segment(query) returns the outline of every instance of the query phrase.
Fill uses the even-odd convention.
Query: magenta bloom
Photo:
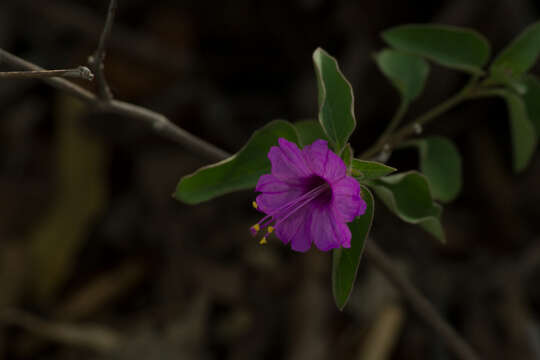
[[[347,175],[345,163],[333,152],[329,149],[326,141],[318,140],[300,150],[296,144],[282,138],[278,140],[279,145],[271,148],[268,154],[272,166],[271,173],[260,176],[255,190],[262,193],[257,196],[254,206],[267,215],[251,228],[253,234],[267,226],[267,235],[275,231],[276,236],[286,244],[291,242],[291,248],[296,251],[304,252],[310,249],[312,242],[323,252],[340,247],[350,248],[351,234],[347,224],[366,211],[366,204],[360,195],[360,186],[354,178]],[[266,235],[260,242],[266,242]]]

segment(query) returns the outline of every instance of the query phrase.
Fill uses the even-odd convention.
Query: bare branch
[[[221,160],[229,156],[228,153],[205,141],[187,132],[176,125],[163,115],[142,107],[120,101],[113,100],[108,102],[100,100],[97,96],[83,88],[71,82],[61,78],[43,78],[43,80],[52,86],[67,92],[76,97],[95,106],[96,109],[105,112],[109,112],[140,120],[150,125],[157,132],[184,146],[196,154],[201,155],[213,161]],[[12,66],[26,70],[37,71],[45,70],[36,65],[18,57],[0,48],[0,62],[4,62]]]
[[[91,81],[93,80],[94,76],[90,69],[84,66],[79,66],[79,67],[71,69],[46,70],[36,71],[22,71],[0,72],[0,79],[37,79],[55,77],[78,78],[86,80]]]
[[[56,88],[67,92],[83,101],[95,103],[98,99],[94,94],[83,88],[65,79],[54,77],[52,78],[42,78],[43,81]],[[5,63],[17,69],[32,71],[44,71],[46,70],[34,64],[16,56],[0,48],[0,63]]]
[[[176,142],[186,147],[194,153],[200,153],[210,159],[217,161],[222,160],[230,156],[227,152],[195,136],[174,124],[168,118],[161,114],[140,106],[116,100],[106,103],[100,103],[100,109],[104,111],[114,113],[131,118],[140,120],[152,126],[153,130],[163,136],[167,137]]]
[[[117,5],[117,0],[110,0],[106,21],[99,40],[98,46],[94,54],[90,56],[88,60],[96,75],[96,79],[98,90],[99,98],[105,101],[110,101],[113,97],[104,74],[104,61],[106,52],[105,48],[106,48],[107,41],[110,35],[115,16]]]
[[[170,138],[176,142],[214,161],[222,160],[231,155],[227,152],[189,133],[172,123],[163,115],[142,107],[117,100],[105,101],[99,99],[93,94],[71,82],[60,78],[44,78],[43,80],[56,88],[66,91],[74,96],[95,106],[100,110],[140,120],[151,125],[154,130],[162,135]],[[460,358],[466,360],[475,360],[479,359],[473,350],[437,312],[433,306],[400,272],[384,252],[376,246],[373,242],[369,242],[366,251],[367,256],[380,271],[398,288],[414,309],[432,328],[436,330],[451,350]],[[38,66],[0,49],[0,59],[14,66],[28,70],[43,70]]]
[[[416,313],[422,317],[439,335],[446,344],[454,353],[459,359],[468,360],[478,360],[479,358],[469,344],[464,341],[460,336],[440,315],[434,307],[409,281],[392,262],[390,258],[372,241],[368,241],[365,252],[372,264],[384,274],[395,287],[399,289]]]

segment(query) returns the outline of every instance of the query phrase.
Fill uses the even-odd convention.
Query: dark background
[[[34,80],[1,80],[0,87],[0,358],[7,359],[369,359],[454,359],[437,336],[408,307],[399,294],[366,261],[362,262],[354,294],[343,312],[337,311],[331,295],[330,255],[313,250],[306,254],[294,253],[275,238],[262,247],[249,234],[248,227],[257,221],[257,213],[250,208],[253,192],[234,193],[198,206],[186,206],[170,198],[178,179],[208,162],[159,136],[135,120],[96,113],[64,94]],[[231,152],[238,150],[254,130],[276,117],[294,121],[316,117],[316,86],[311,54],[318,45],[335,55],[354,90],[358,127],[351,144],[359,153],[373,143],[391,117],[399,101],[397,94],[376,68],[371,55],[385,46],[378,35],[383,29],[406,23],[441,23],[475,28],[490,40],[494,54],[540,14],[539,2],[510,0],[476,1],[325,1],[321,0],[267,1],[120,1],[105,64],[106,75],[116,97],[165,113],[175,124]],[[524,174],[512,174],[510,136],[504,103],[491,99],[464,103],[426,128],[424,133],[446,135],[456,142],[464,158],[464,187],[459,199],[445,207],[444,222],[449,244],[443,246],[414,226],[401,223],[378,202],[371,240],[378,242],[451,323],[485,359],[540,359],[540,266],[540,190],[540,157],[536,156]],[[108,1],[5,0],[0,3],[0,47],[47,68],[69,68],[84,64],[97,45]],[[433,65],[424,94],[410,109],[407,121],[442,101],[465,84],[466,76]],[[417,155],[409,150],[394,153],[389,164],[404,170],[417,167]]]

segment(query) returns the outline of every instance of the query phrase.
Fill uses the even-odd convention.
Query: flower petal
[[[365,213],[367,205],[365,201],[361,198],[360,191],[360,185],[352,176],[347,176],[332,185],[333,195],[332,207],[335,214],[341,220],[345,222],[349,222],[354,220],[354,218]]]
[[[272,146],[268,154],[268,158],[270,159],[272,166],[272,174],[280,180],[290,182],[298,182],[298,179],[308,177],[312,173],[306,164],[301,151],[295,143],[290,142],[283,138],[278,139],[279,146]]]
[[[260,177],[255,190],[263,193],[257,196],[256,201],[259,210],[267,214],[274,212],[275,210],[302,195],[302,188],[283,182],[276,177],[270,174],[267,174]]]
[[[342,246],[350,249],[351,233],[347,225],[336,218],[331,208],[324,206],[317,206],[312,208],[310,230],[312,239],[316,246],[322,251],[327,251]]]
[[[328,148],[328,143],[324,140],[317,140],[311,144],[305,147],[302,151],[307,164],[313,172],[330,182],[336,181],[342,178],[346,175],[346,166],[341,158]]]
[[[278,225],[276,227],[275,233],[278,238],[286,244],[290,242],[292,250],[301,252],[305,252],[309,250],[311,246],[310,229],[311,219],[310,208],[306,207],[297,211],[295,214]]]

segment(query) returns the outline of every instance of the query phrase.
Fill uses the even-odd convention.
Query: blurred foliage
[[[72,275],[80,250],[85,244],[90,227],[99,213],[103,211],[106,205],[106,193],[107,185],[105,175],[107,156],[107,146],[97,138],[86,133],[81,127],[80,117],[87,112],[87,107],[76,99],[60,93],[55,111],[56,129],[56,143],[54,164],[56,165],[57,189],[56,196],[52,203],[44,205],[49,207],[49,211],[30,232],[28,241],[32,255],[32,276],[34,277],[37,300],[41,304],[51,301],[58,291]]]

